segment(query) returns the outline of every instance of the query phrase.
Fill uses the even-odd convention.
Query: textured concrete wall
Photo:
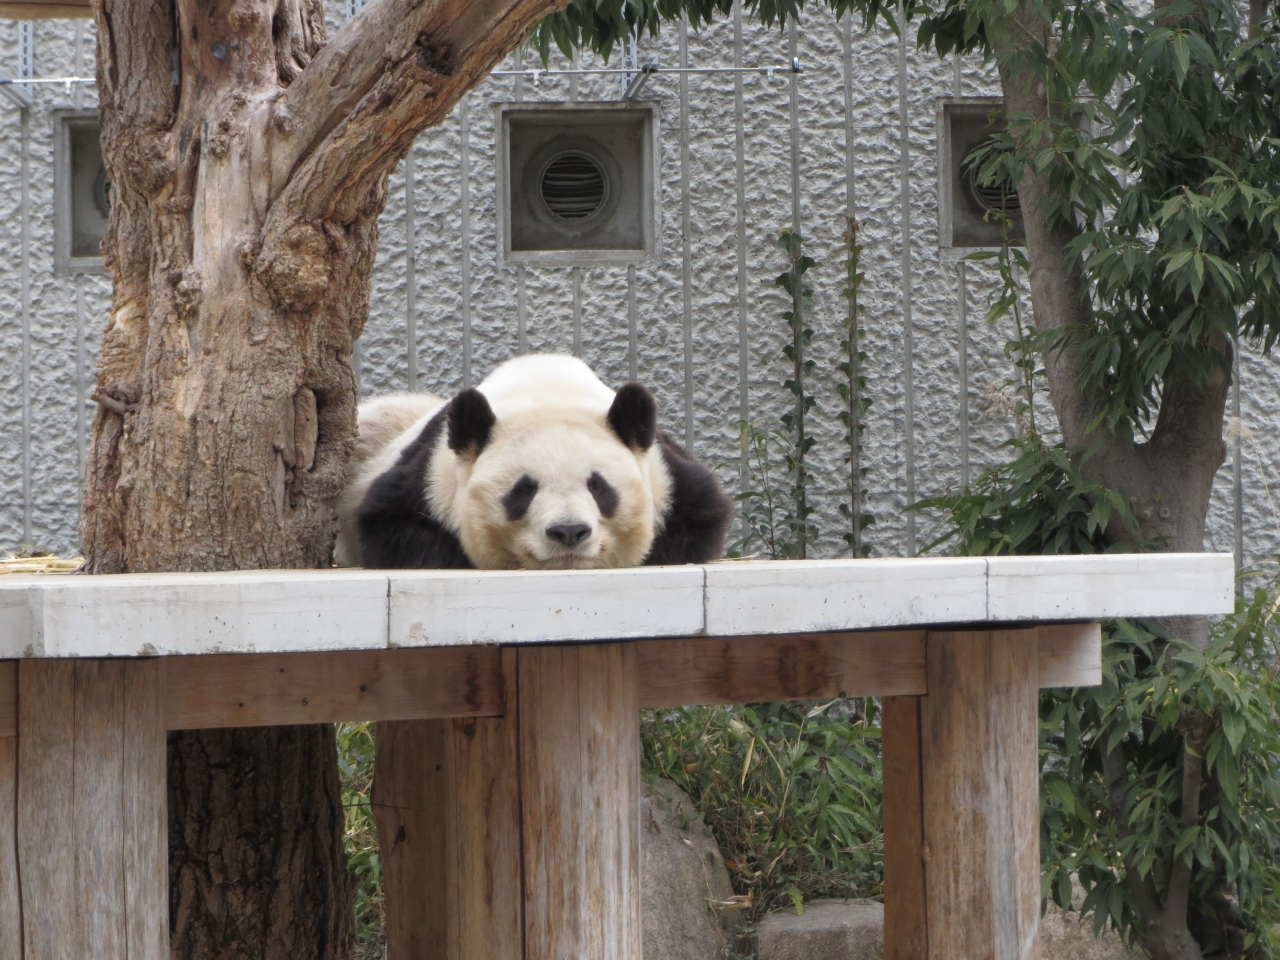
[[[864,443],[874,525],[866,537],[877,556],[907,553],[908,447],[914,451],[914,496],[934,496],[962,482],[959,411],[963,392],[970,403],[970,475],[1003,457],[999,447],[1015,428],[996,396],[1013,371],[1002,350],[1012,325],[987,326],[983,318],[996,289],[989,267],[967,266],[969,383],[960,383],[958,267],[940,256],[937,244],[936,104],[939,97],[995,93],[990,75],[976,64],[958,70],[906,45],[909,281],[904,281],[899,109],[899,42],[889,31],[853,32],[852,111],[846,116],[842,29],[824,9],[810,8],[798,36],[801,219],[808,252],[815,257],[814,377],[814,490],[825,555],[840,553],[844,526],[835,508],[846,480],[835,390],[844,305],[841,241],[846,203],[846,129],[853,125],[854,202],[863,227],[865,283],[862,298],[871,409]],[[662,106],[662,257],[636,271],[638,377],[656,391],[665,428],[683,439],[690,395],[693,450],[737,483],[737,427],[744,382],[752,418],[773,425],[786,406],[784,296],[771,282],[785,265],[775,237],[792,219],[789,83],[786,74],[744,76],[747,369],[740,369],[734,87],[732,74],[688,75],[689,329],[684,324],[680,81],[659,73],[646,90]],[[466,383],[466,355],[472,384],[517,349],[517,271],[496,263],[493,103],[518,99],[516,79],[497,76],[479,86],[445,124],[422,135],[412,156],[413,216],[406,206],[406,164],[393,176],[374,281],[372,319],[360,346],[361,389],[368,395],[409,387],[408,279],[413,265],[417,388],[447,394]],[[74,549],[83,439],[83,368],[91,369],[110,291],[102,276],[52,276],[52,109],[78,105],[61,87],[42,87],[29,117],[30,177],[25,219],[30,247],[30,531],[24,530],[22,394],[21,119],[17,109],[0,102],[0,237],[9,253],[0,270],[0,545],[29,541],[61,550]],[[1278,454],[1273,415],[1280,393],[1274,361],[1245,352],[1241,419],[1243,536],[1246,560],[1268,559],[1280,549],[1280,522],[1267,481]],[[582,353],[608,383],[619,384],[629,377],[626,268],[580,270]],[[568,351],[574,342],[573,271],[531,267],[525,271],[529,349]],[[77,64],[77,28],[71,21],[36,24],[36,76],[91,73],[92,27],[83,23]],[[732,66],[734,23],[723,22],[688,37],[688,63],[696,67]],[[1236,537],[1230,461],[1215,490],[1208,547],[1230,551]],[[749,66],[783,62],[789,57],[787,34],[747,23],[742,61]],[[679,64],[679,29],[667,26],[658,40],[643,40],[639,60]],[[522,83],[525,99],[569,100],[570,84],[563,76]],[[578,84],[580,99],[617,99],[618,77],[587,76]],[[15,73],[17,26],[0,22],[0,64]],[[937,517],[917,517],[917,547],[936,536]],[[467,212],[461,204],[464,139],[470,193]],[[463,216],[470,232],[469,279],[464,283]],[[912,316],[909,370],[904,312]],[[912,424],[904,416],[909,389],[915,406]],[[332,6],[331,30],[345,9]]]

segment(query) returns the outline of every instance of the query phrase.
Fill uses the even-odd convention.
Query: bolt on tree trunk
[[[159,0],[149,3],[94,0],[103,152],[114,200],[102,249],[114,288],[97,376],[95,419],[83,500],[82,542],[88,573],[326,567],[331,561],[336,502],[355,435],[356,389],[349,360],[368,313],[370,280],[388,175],[421,130],[436,123],[516,45],[536,20],[562,4],[519,0],[373,0],[326,45],[320,0]],[[170,738],[171,927],[174,960],[345,959],[352,941],[351,890],[341,843],[343,823],[332,728],[319,727],[183,733]]]

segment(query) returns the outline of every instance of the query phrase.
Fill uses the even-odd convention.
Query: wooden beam
[[[160,658],[168,729],[188,729],[366,720],[419,719],[502,715],[506,706],[497,647],[478,645],[311,653],[204,655]],[[656,708],[687,705],[861,696],[923,695],[926,691],[925,631],[910,629],[793,635],[643,640],[635,642],[641,707]],[[1090,686],[1101,682],[1100,626],[1088,623],[1038,626],[1039,687]],[[0,737],[16,735],[17,661],[0,661]]]
[[[7,737],[15,737],[17,733],[17,661],[0,661],[0,738]]]
[[[618,643],[520,648],[518,655],[518,711],[524,867],[525,960],[561,960],[565,958],[599,958],[603,960],[641,960],[640,875],[640,790],[638,704],[634,644]]]
[[[165,960],[171,956],[168,905],[169,888],[168,867],[167,752],[161,663],[153,660],[127,664],[124,687],[124,755],[122,775],[124,798],[124,892],[130,960]]]
[[[884,960],[929,960],[928,949],[920,727],[920,696],[885,697],[882,703],[882,731],[884,846]]]
[[[17,790],[17,741],[14,736],[0,737],[0,957],[21,959],[23,955],[20,888],[17,860],[16,814]]]
[[[74,725],[75,681],[74,660],[30,660],[22,663],[19,675],[20,699],[18,769],[18,855],[22,899],[24,960],[55,960],[80,956],[75,866],[76,842],[73,795],[75,750]]]
[[[315,653],[171,657],[162,659],[168,729],[282,725],[346,721],[416,719],[502,715],[505,709],[500,647],[474,646]]]
[[[81,3],[64,0],[54,3],[47,3],[40,0],[30,0],[23,3],[0,3],[0,19],[28,20],[64,18],[92,18],[92,5],[87,2]]]
[[[636,644],[642,706],[647,708],[705,704],[829,698],[849,696],[924,694],[925,690],[925,632],[919,630],[721,638],[699,638],[643,641]]]
[[[388,960],[522,960],[520,814],[515,716],[507,717],[394,721],[379,723],[373,797],[383,869]],[[514,686],[515,650],[504,651],[504,668]]]
[[[1039,641],[1038,648],[1039,688],[1098,686],[1102,683],[1101,626],[1096,623],[1040,625],[1037,629]]]
[[[89,956],[97,960],[165,960],[168,956],[167,824],[164,735],[156,661],[98,660],[25,660],[19,667],[20,706],[18,748],[17,855],[21,900],[24,960],[64,960]]]
[[[189,729],[367,720],[419,719],[502,715],[506,706],[497,646],[473,646],[309,653],[166,657],[160,659],[168,729]],[[850,696],[922,695],[927,691],[923,630],[891,630],[747,637],[644,640],[635,642],[642,708]],[[1089,623],[1038,626],[1040,688],[1091,686],[1101,682],[1100,626]],[[17,661],[0,661],[0,738],[17,734]]]
[[[928,642],[929,695],[921,699],[921,760],[925,849],[926,908],[929,960],[972,960],[977,957],[1022,960],[1035,958],[1039,915],[1039,834],[1037,644],[1034,629],[931,633]]]

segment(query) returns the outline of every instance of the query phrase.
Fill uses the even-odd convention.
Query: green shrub
[[[645,774],[670,779],[688,793],[720,845],[736,891],[749,904],[748,915],[753,920],[790,902],[798,911],[806,899],[822,897],[879,898],[883,885],[879,732],[873,701],[835,701],[827,704],[781,703],[726,707],[694,707],[668,711],[644,711],[641,724]]]

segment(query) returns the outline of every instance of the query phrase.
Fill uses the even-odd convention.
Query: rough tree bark
[[[541,18],[566,0],[373,0],[327,44],[320,0],[94,0],[103,153],[114,199],[102,251],[114,285],[94,394],[99,403],[84,490],[82,537],[88,573],[312,567],[330,564],[335,504],[354,435],[356,398],[349,357],[368,313],[370,277],[388,174],[421,130],[439,121]],[[186,733],[170,741],[174,957],[183,959],[344,958],[351,926],[331,728],[311,727],[280,731]],[[288,839],[264,842],[279,827]]]
[[[1079,235],[1075,224],[1060,221],[1050,226],[1043,212],[1046,202],[1056,198],[1049,174],[1026,168],[1017,191],[1024,219],[1031,299],[1038,331],[1066,332],[1059,349],[1050,351],[1044,360],[1050,395],[1065,445],[1082,461],[1082,473],[1125,496],[1133,506],[1138,530],[1116,518],[1106,534],[1113,541],[1159,540],[1167,551],[1202,552],[1212,483],[1226,456],[1222,425],[1230,387],[1231,345],[1226,337],[1215,333],[1205,345],[1222,353],[1223,365],[1199,384],[1182,372],[1174,372],[1163,385],[1156,422],[1146,442],[1104,427],[1091,428],[1101,404],[1084,373],[1077,332],[1088,328],[1092,319],[1091,295],[1080,257],[1071,253],[1069,243]],[[1162,892],[1151,876],[1142,878],[1136,864],[1127,862],[1126,869],[1145,931],[1141,942],[1156,960],[1202,960],[1202,952],[1188,929],[1187,913],[1191,868],[1180,860],[1173,867]],[[1007,114],[1039,121],[1066,116],[1070,105],[1051,103],[1033,62],[1015,54],[1033,47],[1052,49],[1048,28],[1030,3],[1011,16],[1008,48],[1000,52],[1002,90]],[[1184,741],[1181,819],[1186,827],[1199,817],[1203,741],[1187,735]],[[1103,756],[1104,775],[1121,836],[1131,833],[1127,815],[1128,776],[1122,747]],[[1206,647],[1210,626],[1205,618],[1170,618],[1166,623],[1172,634]]]

